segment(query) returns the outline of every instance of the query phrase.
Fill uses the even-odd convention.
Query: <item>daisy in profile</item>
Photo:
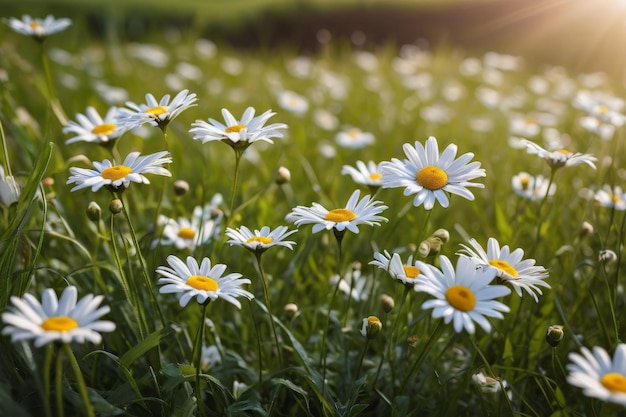
[[[402,262],[400,255],[397,253],[390,254],[386,249],[383,253],[378,252],[374,253],[374,260],[368,263],[384,270],[394,279],[406,285],[413,287],[421,280],[427,279],[425,276],[431,274],[430,266],[418,260],[413,261],[413,255],[409,256],[406,263]]]
[[[226,241],[231,245],[241,246],[252,252],[263,252],[274,246],[283,246],[292,249],[296,242],[284,240],[286,238],[296,232],[297,230],[288,231],[288,226],[280,226],[272,231],[269,226],[264,226],[259,230],[252,231],[245,226],[241,226],[239,229],[226,228],[226,235],[232,239]]]
[[[604,207],[611,208],[615,208],[615,210],[622,211],[626,210],[626,195],[620,186],[611,187],[610,185],[605,185],[599,190],[597,190],[593,196],[594,200]]]
[[[335,137],[336,143],[342,147],[346,148],[355,149],[359,149],[374,143],[375,139],[373,134],[368,132],[364,132],[360,129],[354,127],[350,127],[338,133]]]
[[[240,273],[233,273],[223,276],[227,266],[223,264],[216,264],[212,268],[210,258],[204,258],[200,264],[192,257],[186,257],[186,263],[174,255],[170,255],[166,258],[170,267],[161,266],[155,271],[162,276],[157,283],[162,286],[159,291],[164,294],[173,293],[179,295],[179,303],[181,307],[185,307],[191,299],[195,297],[199,304],[204,304],[211,300],[221,298],[240,309],[241,305],[237,298],[242,297],[250,299],[254,298],[253,294],[241,288],[242,284],[250,284],[250,280],[242,277]]]
[[[413,146],[404,143],[403,149],[408,159],[402,161],[395,158],[381,163],[383,188],[405,187],[404,196],[416,194],[412,205],[417,207],[423,204],[426,210],[431,210],[437,200],[445,209],[449,204],[448,194],[456,194],[469,200],[474,200],[474,196],[466,187],[474,187],[484,188],[483,184],[470,182],[474,179],[485,176],[485,170],[480,168],[480,162],[469,162],[474,157],[473,153],[466,153],[455,159],[457,152],[457,145],[449,144],[440,156],[436,138],[431,136],[426,142],[425,146],[418,142]]]
[[[294,223],[298,227],[304,224],[313,224],[312,232],[316,233],[324,229],[329,230],[333,229],[337,232],[343,232],[347,229],[354,233],[359,233],[358,226],[362,224],[373,226],[379,226],[381,221],[387,221],[387,218],[378,215],[387,208],[382,202],[373,200],[369,194],[359,200],[360,194],[360,190],[355,190],[352,194],[345,208],[341,208],[329,210],[317,203],[313,203],[311,207],[297,206],[286,216],[286,220]]]
[[[42,40],[50,35],[64,30],[71,25],[72,21],[68,18],[55,19],[53,15],[48,15],[45,19],[33,18],[29,15],[23,15],[21,20],[13,17],[6,22],[14,31],[24,35],[30,36],[38,40]]]
[[[564,166],[567,167],[579,165],[584,163],[590,166],[591,168],[596,169],[594,162],[598,159],[590,154],[577,153],[579,152],[574,153],[564,149],[561,149],[550,151],[533,142],[526,140],[521,141],[525,146],[528,153],[537,155],[545,160],[553,170]]]
[[[193,211],[191,218],[181,217],[174,219],[163,215],[159,215],[158,224],[163,227],[162,237],[153,240],[151,247],[155,248],[160,245],[165,246],[174,246],[179,250],[186,249],[193,251],[197,247],[205,244],[218,237],[223,214],[220,210],[216,210],[218,204],[222,204],[222,199],[221,194],[217,194],[213,200],[220,200],[217,204],[207,204],[204,208],[200,206],[196,206]]]
[[[192,128],[188,131],[194,135],[193,140],[201,140],[203,144],[212,141],[221,141],[236,149],[245,149],[253,143],[257,141],[264,141],[270,143],[274,143],[270,138],[279,137],[283,137],[282,130],[287,128],[287,124],[277,123],[265,126],[265,123],[276,114],[269,110],[258,116],[254,117],[256,110],[252,107],[248,107],[243,114],[240,120],[235,119],[233,115],[226,109],[222,109],[222,114],[225,124],[209,118],[208,123],[204,121],[197,121],[192,124]]]
[[[1,334],[10,335],[13,343],[25,340],[34,340],[34,347],[40,347],[52,342],[69,343],[73,342],[84,343],[88,341],[96,344],[100,343],[102,338],[99,332],[112,332],[116,327],[113,322],[99,319],[111,310],[108,306],[99,307],[104,297],[91,294],[85,296],[77,302],[77,288],[73,286],[68,286],[64,290],[59,300],[53,289],[44,290],[41,304],[32,294],[26,294],[21,298],[15,296],[11,297],[12,306],[2,316],[2,320],[6,325]]]
[[[137,104],[132,102],[126,102],[126,106],[130,109],[121,109],[120,119],[120,123],[130,130],[147,123],[160,128],[163,131],[171,121],[181,113],[191,107],[196,105],[197,98],[195,93],[189,94],[189,90],[185,89],[177,94],[170,102],[170,95],[166,94],[158,102],[153,95],[148,93],[145,97],[146,103]]]
[[[375,190],[382,185],[382,175],[380,165],[372,161],[366,163],[360,160],[356,162],[356,168],[348,165],[344,165],[341,172],[344,175],[348,174],[352,177],[353,181],[359,184],[368,186],[371,190]]]
[[[76,122],[70,121],[63,129],[63,133],[71,133],[75,135],[66,141],[66,144],[82,141],[104,145],[117,139],[124,134],[127,130],[124,126],[120,126],[118,119],[120,110],[116,107],[111,107],[103,119],[100,115],[93,107],[89,106],[84,114],[76,113]]]
[[[548,276],[548,272],[544,267],[535,265],[536,260],[532,259],[523,260],[524,251],[520,248],[511,251],[508,245],[501,246],[495,238],[489,238],[486,252],[475,239],[469,239],[469,245],[460,244],[463,248],[458,254],[469,258],[478,266],[489,269],[493,269],[500,280],[507,284],[511,285],[517,294],[522,297],[522,288],[538,302],[538,298],[537,294],[541,295],[543,291],[538,287],[550,288],[550,285],[544,281]]]
[[[21,194],[20,188],[14,176],[5,176],[4,166],[0,165],[0,203],[8,207],[19,200],[20,192]]]
[[[149,184],[149,180],[143,174],[153,174],[167,176],[171,176],[170,172],[161,165],[171,163],[172,159],[168,151],[163,151],[144,156],[139,156],[139,152],[131,152],[125,159],[123,163],[119,165],[108,160],[93,163],[95,169],[88,169],[73,167],[69,168],[72,175],[68,178],[67,184],[77,184],[70,190],[73,191],[89,187],[95,192],[104,186],[111,191],[116,191],[122,188],[128,188],[131,182]]]
[[[584,395],[604,401],[616,403],[626,407],[626,344],[619,343],[612,359],[604,349],[600,347],[594,347],[592,351],[584,347],[581,349],[582,355],[577,353],[570,353],[569,358],[572,363],[568,364],[566,368],[570,372],[566,379],[569,384],[583,389]]]
[[[456,271],[447,256],[440,256],[441,271],[436,268],[431,268],[432,274],[426,276],[426,280],[418,282],[415,287],[416,291],[425,292],[437,298],[428,300],[422,304],[422,309],[433,309],[432,318],[443,318],[446,324],[453,322],[455,332],[459,333],[465,330],[472,335],[475,331],[475,322],[487,332],[491,332],[491,325],[485,316],[494,318],[503,319],[502,312],[510,312],[509,307],[497,301],[497,298],[510,294],[510,289],[500,285],[489,285],[495,275],[495,270],[486,268],[477,268],[471,259],[461,256],[457,262]]]
[[[518,195],[524,198],[532,200],[541,200],[546,196],[551,197],[556,193],[556,184],[554,183],[550,184],[549,179],[541,175],[533,176],[525,172],[520,172],[520,173],[512,177],[512,183],[513,191]]]

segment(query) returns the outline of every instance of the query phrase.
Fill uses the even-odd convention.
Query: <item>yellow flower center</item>
[[[325,217],[325,221],[326,220],[338,223],[341,222],[349,221],[356,218],[358,216],[350,210],[346,209],[336,209],[329,211]]]
[[[607,389],[613,393],[626,393],[626,376],[618,373],[608,373],[601,377],[600,383]]]
[[[607,106],[603,105],[599,105],[601,106],[598,106],[598,110],[600,114],[607,114],[609,110]]]
[[[559,149],[554,152],[560,153],[566,155],[570,155],[573,153],[565,149]]]
[[[507,262],[502,260],[496,259],[489,261],[489,264],[494,267],[503,271],[509,275],[515,277],[519,276],[518,275],[518,271]]]
[[[186,284],[191,287],[198,290],[211,291],[215,292],[219,289],[219,285],[217,281],[209,277],[196,275],[192,275],[186,280]]]
[[[272,242],[274,238],[262,236],[254,236],[250,238],[245,242],[248,243],[259,242],[263,244],[268,244]]]
[[[237,133],[246,128],[248,127],[245,125],[234,125],[226,128],[225,131],[227,133]]]
[[[157,106],[155,107],[149,108],[144,111],[146,113],[153,116],[157,117],[167,112],[169,107],[165,106]]]
[[[528,189],[530,181],[529,177],[522,177],[520,180],[521,185],[524,190]]]
[[[348,135],[353,139],[356,139],[358,137],[360,132],[358,130],[354,129],[351,129],[347,131]]]
[[[32,29],[36,29],[40,27],[40,26],[37,22],[33,21],[31,21],[29,25]]]
[[[117,125],[108,123],[104,123],[96,126],[91,130],[91,132],[97,135],[102,135],[107,136],[111,134],[115,131]]]
[[[375,181],[377,180],[381,180],[382,178],[382,174],[378,173],[371,173],[369,176],[370,179]]]
[[[473,310],[476,304],[476,300],[474,295],[471,290],[466,287],[458,285],[453,286],[449,287],[445,294],[446,299],[455,309],[460,310],[465,312]]]
[[[417,277],[420,273],[420,271],[417,267],[409,265],[405,265],[403,266],[404,272],[407,278],[413,278]]]
[[[113,181],[116,181],[124,178],[133,171],[131,168],[123,165],[117,165],[104,169],[101,173],[102,178]]]
[[[426,166],[419,171],[416,176],[416,181],[423,187],[429,190],[438,190],[442,188],[448,184],[448,176],[445,171],[437,167],[433,166]]]
[[[78,327],[78,322],[71,318],[66,316],[58,316],[56,317],[51,317],[45,320],[41,325],[42,329],[46,331],[51,331],[66,332],[74,329]]]
[[[181,227],[178,233],[178,237],[185,239],[191,240],[195,238],[196,233],[192,228],[186,227]]]

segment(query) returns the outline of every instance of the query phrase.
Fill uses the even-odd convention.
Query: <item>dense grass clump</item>
[[[0,51],[2,150],[0,185],[0,308],[3,312],[0,367],[0,409],[3,415],[258,416],[457,416],[461,415],[588,416],[623,412],[625,391],[624,344],[622,251],[626,214],[623,89],[603,73],[575,74],[560,66],[528,67],[522,58],[495,53],[472,57],[455,50],[429,50],[421,46],[358,48],[320,35],[320,53],[306,56],[289,51],[239,51],[186,32],[155,33],[140,43],[81,38],[81,21],[49,35],[28,22],[17,34],[5,29]]]

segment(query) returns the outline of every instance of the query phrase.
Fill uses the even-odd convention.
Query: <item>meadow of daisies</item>
[[[298,55],[290,49],[239,51],[189,32],[168,30],[134,42],[123,41],[123,35],[93,39],[79,23],[62,17],[24,16],[4,19],[0,45],[1,120],[0,225],[0,414],[15,416],[477,416],[481,415],[567,416],[620,415],[626,405],[626,357],[622,255],[626,216],[623,85],[603,73],[573,73],[564,67],[528,64],[523,58],[493,52],[476,56],[452,49],[429,50],[422,44],[370,48],[361,33],[352,43],[318,32],[319,54]]]

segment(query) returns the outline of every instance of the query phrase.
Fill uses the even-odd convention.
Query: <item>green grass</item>
[[[212,55],[199,54],[195,31],[151,31],[141,43],[155,46],[167,59],[159,67],[137,57],[138,43],[127,42],[124,37],[92,38],[85,22],[78,20],[67,30],[46,40],[54,97],[50,95],[36,42],[2,28],[0,66],[4,71],[0,112],[11,169],[23,184],[20,203],[0,209],[2,309],[11,304],[8,296],[30,293],[38,298],[46,287],[59,292],[69,284],[77,286],[80,295],[101,294],[112,311],[103,318],[117,323],[115,332],[104,333],[101,345],[71,343],[97,415],[163,416],[170,415],[366,416],[451,415],[590,416],[622,411],[618,406],[584,396],[581,390],[568,384],[562,368],[581,347],[600,346],[612,353],[624,336],[621,249],[624,239],[624,213],[583,198],[581,190],[624,184],[623,126],[608,141],[584,130],[578,122],[585,113],[571,104],[577,91],[592,90],[622,98],[623,86],[608,77],[592,84],[589,77],[564,68],[523,66],[513,71],[485,69],[483,57],[467,57],[455,50],[382,47],[360,56],[347,43],[331,41],[316,55],[299,57],[287,47],[277,51],[237,51],[218,43]],[[332,232],[313,233],[306,225],[290,238],[298,243],[293,250],[272,247],[262,257],[281,354],[276,349],[265,304],[262,279],[253,255],[227,243],[223,234],[192,252],[150,244],[162,230],[153,228],[156,214],[189,217],[195,206],[205,204],[217,193],[224,195],[222,227],[294,226],[284,220],[294,207],[318,202],[329,209],[343,207],[354,189],[369,190],[341,174],[342,165],[404,158],[402,144],[424,143],[429,136],[437,137],[440,149],[456,143],[459,155],[471,152],[487,173],[471,202],[453,194],[448,208],[413,207],[400,188],[378,189],[375,198],[385,202],[387,223],[344,235],[341,257]],[[400,252],[404,261],[423,240],[442,227],[451,234],[439,253],[454,261],[468,235],[484,245],[491,236],[548,269],[550,288],[535,300],[513,293],[500,299],[512,310],[502,320],[492,319],[492,332],[455,333],[451,324],[441,327],[421,305],[430,295],[410,291],[402,304],[404,286],[370,264],[376,251]],[[112,196],[106,189],[70,191],[69,167],[84,167],[110,157],[108,149],[84,142],[67,145],[60,118],[50,110],[55,98],[70,121],[90,104],[103,115],[110,106],[142,101],[146,93],[175,94],[183,87],[198,95],[198,105],[185,111],[167,127],[172,179],[148,174],[151,184],[133,184],[123,194],[130,220],[108,212]],[[36,349],[30,342],[14,343],[5,335],[0,340],[0,411],[9,415],[56,415],[58,398],[66,416],[83,414],[79,380],[69,366],[58,373],[48,365],[65,352],[55,344]],[[209,304],[207,314],[214,326],[206,328],[202,344],[216,346],[222,360],[197,377],[193,353],[203,310],[194,300],[182,309],[173,294],[159,294],[156,270],[170,254],[209,258],[253,281],[246,288],[257,297],[239,310],[221,299]],[[552,171],[543,159],[510,146],[512,113],[531,115],[539,111],[554,115],[554,128],[567,148],[597,156],[597,171],[586,165],[560,168],[555,174],[556,194],[548,200],[530,201],[514,194],[510,179],[521,171],[549,177]],[[289,125],[285,137],[270,144],[256,143],[246,150],[239,167],[234,213],[229,213],[236,156],[224,143],[194,141],[188,131],[193,120],[220,119],[222,107],[239,117],[247,106],[278,113],[269,121]],[[147,154],[166,149],[161,130],[145,126],[140,134],[126,133],[115,146],[121,156],[135,150]],[[341,148],[333,138],[347,125],[374,134],[374,144],[358,149]],[[329,282],[334,274],[365,281],[369,296],[350,301]],[[471,377],[480,371],[507,382],[513,397],[482,392]],[[277,96],[282,89],[296,92],[306,98],[310,108],[300,116],[280,107]],[[383,331],[369,342],[359,333],[364,316],[379,316]],[[565,339],[553,350],[544,340],[548,325],[564,324]],[[313,115],[319,109],[328,110],[339,122],[330,129],[322,128]],[[291,170],[291,182],[280,186],[273,181],[280,165]],[[102,208],[100,221],[90,221],[85,211],[92,200]],[[383,293],[395,298],[395,309],[385,314],[378,300]],[[190,190],[180,197],[173,193],[174,180],[187,180]],[[598,262],[599,251],[609,249],[618,254],[617,262]],[[487,88],[500,99],[490,107],[478,98]],[[198,68],[202,76],[185,79],[181,62]],[[127,99],[107,101],[101,93],[119,89]],[[444,107],[448,118],[437,121],[427,114]],[[481,69],[471,74],[461,72],[470,62],[481,62]],[[293,317],[282,309],[290,302],[299,306]],[[485,130],[473,128],[478,118],[492,127]],[[437,255],[419,259],[440,267]],[[206,408],[197,408],[194,398],[199,391]],[[538,81],[547,83],[545,93],[532,88]],[[591,235],[582,231],[584,221],[594,226]],[[132,237],[136,237],[145,262],[141,262]],[[528,139],[544,144],[541,134]],[[238,382],[249,387],[238,393]],[[377,62],[367,70],[363,62]]]

